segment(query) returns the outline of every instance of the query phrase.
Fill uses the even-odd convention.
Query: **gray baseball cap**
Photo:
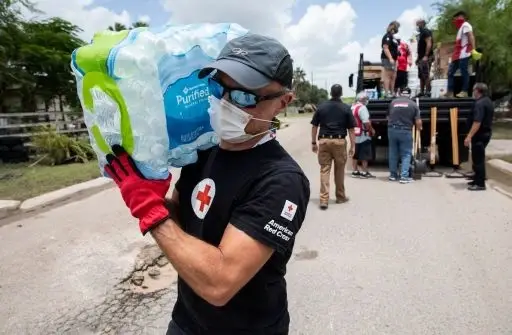
[[[199,78],[204,78],[216,69],[223,72],[245,88],[252,90],[259,89],[267,85],[272,81],[276,81],[286,87],[291,88],[293,77],[293,62],[286,48],[279,42],[275,39],[257,34],[250,33],[243,36],[233,39],[227,43],[218,56],[217,60],[203,68],[198,74]]]

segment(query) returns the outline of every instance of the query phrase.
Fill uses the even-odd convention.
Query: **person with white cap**
[[[355,131],[355,152],[352,161],[353,170],[352,177],[367,179],[376,177],[368,171],[368,162],[373,158],[372,147],[372,137],[375,132],[371,124],[369,111],[366,106],[368,104],[369,98],[365,92],[361,92],[356,95],[356,102],[352,107],[353,116],[356,123]],[[362,171],[359,170],[358,164],[360,163],[362,167]]]
[[[150,233],[178,273],[177,296],[167,334],[276,334],[288,334],[290,321],[285,276],[287,263],[291,257],[296,236],[304,220],[310,196],[309,181],[300,167],[271,134],[272,119],[292,101],[293,62],[286,48],[274,39],[256,34],[250,34],[228,41],[216,61],[199,71],[199,78],[208,77],[211,96],[209,114],[212,127],[220,139],[220,144],[212,149],[198,152],[198,162],[183,167],[168,205],[164,200],[172,180],[146,180],[138,171],[129,155],[119,146],[113,147],[106,170],[119,187],[123,198],[132,215],[138,219],[142,234]]]

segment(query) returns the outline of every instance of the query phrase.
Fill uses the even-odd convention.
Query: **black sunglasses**
[[[285,94],[287,91],[283,91],[272,94],[262,96],[249,91],[242,88],[232,88],[228,87],[224,84],[215,76],[208,78],[209,90],[210,94],[219,99],[221,99],[227,94],[230,102],[241,108],[254,108],[259,102],[267,100],[271,100],[279,97]]]

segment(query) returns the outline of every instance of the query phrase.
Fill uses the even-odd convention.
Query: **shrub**
[[[272,125],[277,129],[280,129],[281,127],[281,121],[276,117],[275,117],[271,120],[273,121]]]
[[[38,134],[33,137],[32,142],[38,154],[43,156],[41,163],[48,165],[58,165],[77,162],[84,163],[95,158],[95,154],[90,144],[86,140],[73,138],[56,132],[55,128],[43,128],[38,131]]]

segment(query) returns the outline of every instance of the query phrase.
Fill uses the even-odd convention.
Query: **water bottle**
[[[84,120],[89,133],[91,144],[98,157],[100,169],[104,175],[105,158],[113,144],[121,144],[133,158],[141,173],[148,179],[163,179],[169,176],[169,167],[182,167],[197,161],[197,150],[204,150],[218,144],[219,140],[211,127],[208,113],[210,92],[207,79],[198,79],[197,74],[200,69],[214,60],[229,40],[247,34],[248,30],[237,24],[227,23],[213,24],[203,23],[157,28],[140,28],[119,32],[105,31],[96,33],[91,43],[74,51],[72,55],[71,67],[76,79],[78,93],[84,112]]]

